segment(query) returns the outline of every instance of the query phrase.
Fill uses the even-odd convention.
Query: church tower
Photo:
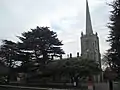
[[[100,56],[101,58],[100,54],[99,45],[99,39],[97,33],[94,34],[93,31],[91,20],[90,14],[89,10],[88,1],[86,0],[86,34],[83,34],[83,31],[81,34],[81,54],[82,58],[86,58],[92,60],[94,60],[99,63],[99,64],[101,68],[101,61]]]

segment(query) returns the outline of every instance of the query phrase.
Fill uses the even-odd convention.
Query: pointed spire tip
[[[86,34],[89,35],[93,34],[92,26],[90,14],[89,9],[88,0],[86,0]]]

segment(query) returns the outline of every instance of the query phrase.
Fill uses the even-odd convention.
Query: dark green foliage
[[[23,52],[19,50],[18,45],[16,42],[11,41],[7,40],[3,40],[3,43],[0,48],[0,52],[1,62],[5,64],[6,65],[11,68],[15,68],[19,66],[20,66],[20,62],[24,62],[26,60],[25,55],[26,57],[25,53],[21,53]]]
[[[101,72],[101,68],[100,70],[99,66],[95,61],[91,60],[84,59],[80,58],[67,58],[69,59],[58,60],[50,62],[48,64],[46,67],[46,74],[50,74],[47,76],[51,76],[49,75],[56,77],[58,76],[60,79],[60,77],[64,77],[70,81],[68,82],[76,82],[85,80],[86,78],[90,76],[97,75]]]
[[[21,71],[23,67],[24,68],[25,68],[27,72],[32,75],[33,74],[41,72],[41,70],[45,69],[45,65],[47,64],[49,60],[53,60],[54,57],[60,57],[62,53],[63,55],[64,53],[64,52],[61,48],[62,44],[63,45],[59,39],[57,38],[57,34],[55,32],[51,31],[50,31],[48,27],[38,27],[35,29],[31,29],[31,31],[26,32],[22,33],[22,36],[18,36],[18,37],[20,40],[20,42],[18,42],[18,46],[20,51],[23,53],[29,53],[25,55],[28,55],[29,57],[28,61],[22,63],[22,66]]]
[[[57,38],[57,34],[55,32],[51,31],[50,31],[48,27],[38,27],[38,25],[36,29],[31,29],[31,31],[25,32],[21,34],[22,35],[17,37],[21,40],[18,43],[7,40],[3,40],[3,44],[1,45],[0,52],[1,62],[2,62],[10,68],[11,68],[13,72],[23,72],[28,74],[28,77],[30,74],[30,76],[38,74],[42,71],[44,71],[45,67],[45,66],[48,62],[49,61],[54,59],[54,57],[60,57],[64,52],[61,48],[62,44],[63,45],[61,41]]]
[[[108,26],[109,29],[110,27],[110,31],[108,43],[109,41],[110,43],[111,48],[108,50],[108,59],[109,63],[113,70],[114,69],[119,75],[120,73],[120,0],[113,0],[115,1],[111,4],[109,5],[112,6],[113,10],[111,11],[110,22]]]
[[[67,70],[64,70],[64,72],[69,74],[71,78],[72,79],[77,80],[78,78],[81,79],[85,78],[90,76],[99,74],[101,70],[98,66],[99,66],[97,63],[92,60],[82,59],[73,59],[73,61],[69,60],[71,61],[66,62],[64,66],[62,67]]]
[[[33,58],[40,61],[38,62],[45,63],[43,64],[47,63],[48,60],[52,60],[53,58],[53,56],[60,57],[61,54],[64,54],[63,49],[62,51],[61,46],[64,44],[60,43],[62,42],[58,40],[57,35],[55,32],[51,31],[50,31],[48,27],[38,27],[35,29],[31,29],[31,31],[25,32],[21,34],[23,35],[18,38],[22,41],[20,42],[19,43],[20,49],[24,51],[31,52],[32,56],[33,57],[35,57]]]
[[[1,63],[5,63],[3,64],[7,66],[6,67],[10,68],[8,69],[10,70],[8,75],[7,76],[7,82],[9,82],[11,75],[11,74],[13,70],[13,68],[17,67],[17,64],[16,64],[18,61],[18,57],[17,59],[18,53],[17,44],[14,42],[7,40],[3,40],[3,43],[0,48],[0,53]]]
[[[4,64],[11,68],[15,67],[16,65],[15,64],[17,60],[16,61],[17,57],[16,59],[17,53],[17,48],[16,43],[11,41],[5,40],[3,40],[3,45],[1,45],[0,52],[0,56],[2,61],[0,62],[4,62]]]

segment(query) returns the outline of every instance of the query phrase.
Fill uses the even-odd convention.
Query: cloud
[[[71,17],[67,16],[69,17],[65,17],[61,19],[60,19],[57,21],[55,21],[59,23],[53,23],[52,22],[53,26],[54,29],[54,25],[58,27],[59,27],[59,32],[60,30],[63,31],[59,34],[59,38],[63,40],[64,45],[63,47],[67,54],[68,53],[73,52],[74,57],[75,56],[77,51],[79,51],[80,53],[81,48],[80,43],[81,45],[80,41],[81,31],[84,31],[85,33],[85,13],[81,13],[79,12],[74,16]],[[93,5],[97,8],[93,9],[92,8],[91,15],[93,27],[94,32],[98,32],[100,45],[100,50],[101,54],[104,54],[107,49],[109,48],[109,44],[106,42],[109,29],[106,26],[109,21],[109,12],[110,8],[107,6],[106,2],[99,1],[100,3],[97,2],[97,6]],[[74,41],[70,42],[69,41],[73,40]],[[66,43],[67,41],[69,42],[67,43]],[[57,28],[56,29],[57,31]]]
[[[62,40],[64,45],[63,48],[65,50],[66,54],[69,53],[73,53],[73,56],[76,56],[76,53],[81,51],[80,41],[81,31],[84,31],[85,33],[85,0],[49,0],[23,0],[10,0],[12,1],[5,0],[1,0],[0,7],[0,19],[1,17],[0,24],[0,39],[11,39],[15,41],[18,40],[15,36],[20,35],[22,32],[30,30],[30,28],[36,28],[36,26],[48,26],[57,33],[60,40]],[[105,40],[108,33],[108,28],[107,30],[106,25],[109,20],[109,8],[106,4],[107,0],[88,0],[89,2],[90,11],[92,20],[93,28],[96,33],[97,31],[100,38],[100,47],[101,53],[105,53],[103,52],[109,47]],[[108,0],[111,1],[113,0]]]

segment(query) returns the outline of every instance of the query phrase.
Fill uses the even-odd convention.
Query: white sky
[[[22,32],[30,30],[30,28],[36,28],[36,26],[49,26],[53,31],[57,32],[59,39],[63,41],[63,48],[66,54],[71,53],[72,53],[75,57],[77,52],[81,52],[80,40],[81,32],[81,31],[85,32],[85,4],[86,6],[85,1],[87,0],[0,0],[0,39],[7,39],[16,41],[17,40],[16,36],[20,35]],[[94,32],[98,32],[98,34],[100,41],[100,50],[101,54],[105,54],[104,53],[109,47],[108,43],[106,41],[108,33],[109,35],[109,30],[106,26],[109,21],[109,17],[110,13],[109,12],[111,8],[105,3],[109,3],[113,0],[88,0],[91,16],[93,27]]]

